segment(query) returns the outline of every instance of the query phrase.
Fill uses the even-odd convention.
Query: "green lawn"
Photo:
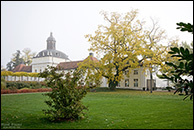
[[[121,129],[127,128],[128,129],[193,129],[193,100],[189,100],[189,98],[183,102],[183,96],[175,95],[173,93],[165,92],[153,92],[151,95],[149,92],[143,91],[122,90],[118,90],[114,92],[89,92],[83,100],[84,105],[88,106],[89,110],[86,118],[78,121],[70,122],[57,122],[55,123],[48,121],[44,114],[43,115],[42,109],[48,108],[44,102],[47,97],[43,96],[42,93],[19,94],[7,95],[1,95],[1,129],[9,128],[32,129],[104,129],[108,128]]]

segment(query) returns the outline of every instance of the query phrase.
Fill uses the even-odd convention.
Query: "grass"
[[[112,129],[110,128],[117,129],[193,129],[193,100],[186,99],[188,100],[183,101],[183,96],[175,95],[169,92],[153,92],[152,94],[146,91],[120,90],[116,90],[118,91],[110,92],[111,91],[89,92],[86,96],[82,101],[90,110],[85,112],[87,112],[87,117],[84,119],[72,122],[50,122],[45,116],[41,110],[47,108],[47,107],[44,101],[47,97],[43,96],[42,93],[16,94],[10,95],[1,95],[1,129],[11,128],[30,129]]]

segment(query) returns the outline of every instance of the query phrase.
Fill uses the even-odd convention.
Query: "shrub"
[[[1,94],[9,94],[10,92],[10,90],[8,89],[4,90],[1,90]]]
[[[81,85],[81,76],[82,78],[81,72],[75,71],[71,74],[70,72],[64,75],[63,73],[56,73],[57,68],[55,67],[49,67],[49,68],[44,71],[45,72],[40,73],[40,77],[42,77],[46,79],[46,83],[48,87],[52,88],[52,92],[44,94],[42,95],[49,96],[49,100],[44,101],[49,107],[50,109],[45,110],[44,108],[43,112],[48,116],[51,121],[55,121],[74,120],[84,118],[85,113],[82,111],[87,109],[88,108],[81,104],[81,99],[85,96],[87,92],[85,87]],[[65,75],[65,79],[61,78]]]
[[[4,78],[2,76],[1,78],[1,89],[6,89],[6,83]]]

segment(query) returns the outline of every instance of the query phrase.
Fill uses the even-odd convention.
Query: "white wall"
[[[48,56],[49,57],[45,57],[33,58],[32,61],[32,65],[31,63],[32,67],[32,72],[36,72],[35,71],[38,73],[41,71],[39,70],[44,71],[44,69],[48,66],[46,65],[52,66],[56,66],[61,62],[67,62],[67,60],[60,58]]]

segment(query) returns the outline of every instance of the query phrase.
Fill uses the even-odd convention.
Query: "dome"
[[[36,55],[35,58],[44,57],[53,56],[54,57],[61,58],[67,60],[69,60],[68,56],[62,52],[57,50],[51,50],[53,49],[50,50],[46,49],[48,50],[43,50]]]
[[[54,57],[61,58],[67,60],[69,60],[68,56],[64,53],[60,51],[56,50],[55,45],[56,41],[52,34],[52,32],[51,32],[49,37],[47,39],[47,49],[43,50],[37,54],[34,58],[45,57],[51,56]]]

